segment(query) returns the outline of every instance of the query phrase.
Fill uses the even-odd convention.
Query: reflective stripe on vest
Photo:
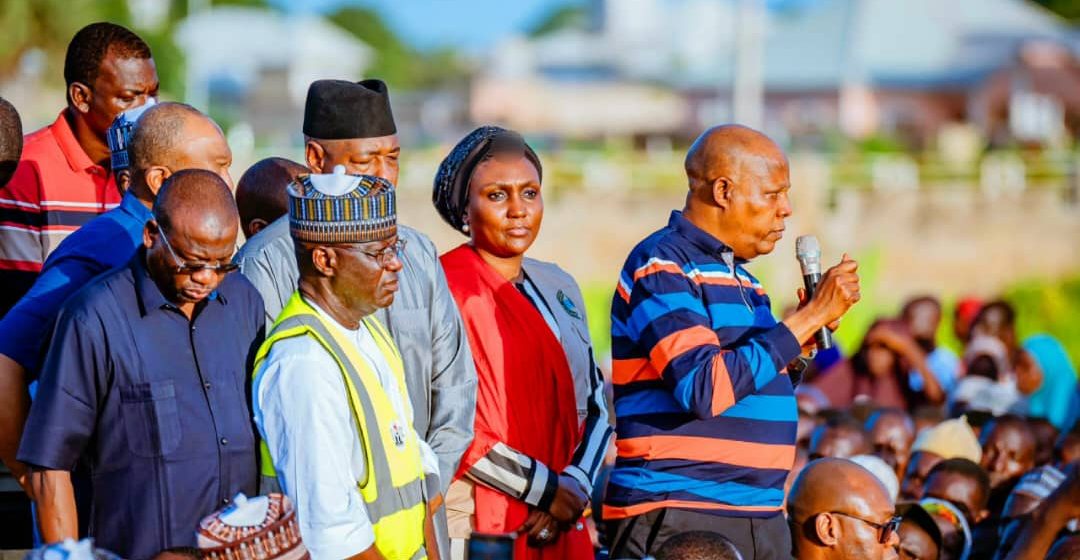
[[[424,476],[418,442],[410,424],[404,427],[404,433],[391,433],[390,419],[397,416],[372,368],[353,346],[346,347],[318,314],[295,293],[257,354],[254,371],[258,371],[273,344],[280,340],[297,336],[310,336],[317,340],[339,365],[364,452],[367,467],[365,477],[358,485],[376,536],[375,543],[381,554],[388,559],[411,560],[425,558],[423,527],[426,516],[426,505],[424,499]],[[364,321],[396,377],[403,402],[408,403],[400,354],[389,335],[376,319],[367,316]],[[276,479],[269,450],[263,442],[261,451],[263,480]],[[403,440],[400,444],[395,440],[399,436]]]

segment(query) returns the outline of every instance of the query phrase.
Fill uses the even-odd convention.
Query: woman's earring
[[[468,224],[467,223],[462,226],[462,232],[466,234],[469,234],[470,232],[470,228]]]

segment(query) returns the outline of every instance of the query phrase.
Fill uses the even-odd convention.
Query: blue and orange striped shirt
[[[618,453],[605,498],[604,519],[618,519],[670,507],[734,517],[770,517],[781,512],[784,482],[795,458],[797,411],[792,385],[783,368],[800,353],[800,345],[788,328],[773,317],[766,292],[726,245],[689,222],[680,212],[673,212],[668,225],[642,241],[630,254],[620,276],[612,307],[612,360]]]

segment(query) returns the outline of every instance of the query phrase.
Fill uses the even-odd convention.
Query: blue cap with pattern
[[[111,168],[114,172],[129,168],[131,164],[131,157],[129,149],[131,138],[135,124],[144,111],[155,104],[155,100],[151,97],[141,106],[124,111],[118,115],[108,129],[106,137],[110,150],[110,160]]]
[[[301,174],[288,187],[289,203],[288,210],[291,236],[295,239],[308,242],[333,244],[340,243],[359,243],[383,240],[392,237],[396,232],[396,211],[395,188],[389,181],[375,176],[346,174],[343,166],[337,166],[332,174]]]

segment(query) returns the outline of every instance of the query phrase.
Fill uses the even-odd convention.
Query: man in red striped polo
[[[122,196],[108,169],[110,152],[105,135],[114,118],[122,111],[142,105],[148,98],[158,96],[158,78],[149,46],[132,31],[114,24],[102,22],[88,25],[77,32],[69,44],[65,60],[64,75],[67,88],[67,106],[52,124],[26,136],[22,158],[10,182],[0,189],[0,283],[6,287],[0,295],[0,316],[4,315],[31,286],[49,253],[69,234],[96,216],[118,205]]]

